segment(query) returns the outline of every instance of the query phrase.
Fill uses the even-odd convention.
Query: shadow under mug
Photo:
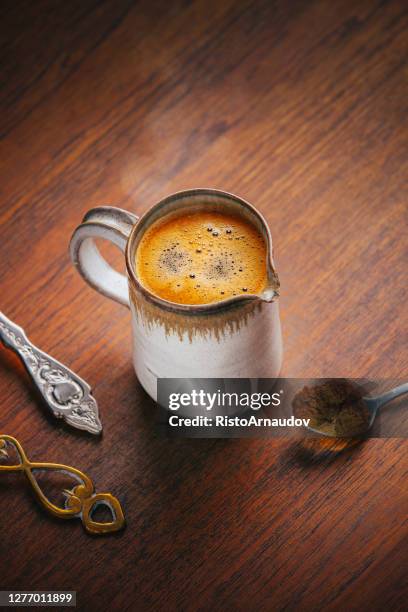
[[[157,203],[141,217],[114,207],[100,207],[90,210],[73,234],[70,245],[71,259],[84,279],[99,292],[130,308],[132,315],[133,347],[133,361],[137,377],[148,394],[157,401],[157,379],[162,378],[275,378],[279,375],[282,359],[282,343],[278,304],[279,284],[273,261],[271,233],[262,215],[246,201],[229,193],[212,189],[194,189],[173,194]],[[189,305],[170,302],[150,293],[139,281],[136,273],[135,256],[140,239],[147,228],[157,220],[168,214],[204,210],[238,214],[254,225],[263,234],[267,248],[267,284],[260,294],[245,294],[208,304]],[[104,238],[118,246],[125,253],[127,277],[114,270],[101,255],[94,241],[95,238]]]

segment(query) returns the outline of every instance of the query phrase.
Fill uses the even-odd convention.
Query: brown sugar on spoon
[[[306,386],[296,394],[292,403],[293,413],[296,417],[310,419],[309,427],[324,434],[341,437],[346,437],[361,434],[367,430],[369,425],[369,411],[363,399],[365,392],[362,387],[347,379],[330,379],[313,386]]]

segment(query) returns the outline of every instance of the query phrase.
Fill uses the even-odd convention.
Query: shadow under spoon
[[[71,426],[95,434],[101,434],[102,426],[99,416],[97,403],[92,395],[90,386],[82,379],[68,368],[32,344],[27,337],[23,329],[11,321],[0,310],[0,339],[6,347],[12,349],[21,360],[53,416],[62,419]]]

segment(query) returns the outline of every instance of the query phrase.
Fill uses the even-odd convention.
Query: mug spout
[[[279,292],[275,289],[272,288],[268,288],[264,290],[260,296],[261,300],[268,303],[275,301],[279,296]]]
[[[268,272],[268,278],[267,283],[263,291],[261,292],[260,297],[261,300],[269,303],[277,300],[280,294],[280,283],[277,274],[272,265],[270,265]]]

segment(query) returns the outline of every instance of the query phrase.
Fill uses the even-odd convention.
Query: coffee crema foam
[[[267,253],[265,240],[259,231],[249,222],[238,216],[210,211],[200,211],[173,217],[164,218],[152,224],[143,235],[136,251],[136,270],[138,278],[144,287],[160,298],[179,304],[205,304],[220,301],[237,295],[256,294],[262,291],[266,285],[267,275],[266,259]]]

